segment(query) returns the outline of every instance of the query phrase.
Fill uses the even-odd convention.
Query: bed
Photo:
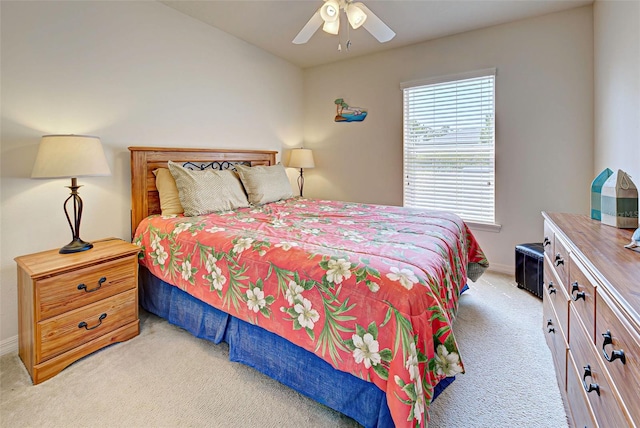
[[[236,169],[244,180],[243,171],[275,171],[276,151],[130,147],[132,179],[132,241],[142,247],[140,263],[140,302],[144,308],[206,340],[228,342],[231,360],[247,364],[321,403],[343,413],[367,427],[427,426],[429,404],[464,368],[451,327],[457,311],[458,299],[469,278],[476,280],[489,265],[470,230],[457,216],[447,213],[386,206],[307,199],[296,197],[193,216],[162,214],[154,170],[177,166],[194,171]],[[251,200],[248,182],[241,181]]]

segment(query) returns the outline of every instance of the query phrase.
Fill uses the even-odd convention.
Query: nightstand
[[[94,242],[94,248],[83,252],[68,254],[59,254],[57,249],[14,258],[18,267],[18,301],[19,355],[35,384],[53,377],[70,364],[91,353],[113,343],[127,340],[139,334],[138,303],[138,246],[115,238]]]

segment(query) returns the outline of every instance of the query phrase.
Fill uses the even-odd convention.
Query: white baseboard
[[[16,336],[11,337],[0,342],[0,356],[11,353],[17,353],[18,351],[18,335],[14,335]]]
[[[490,265],[488,269],[488,271],[500,273],[509,275],[514,276],[515,274],[515,269],[513,265],[506,265],[502,264],[490,263]]]

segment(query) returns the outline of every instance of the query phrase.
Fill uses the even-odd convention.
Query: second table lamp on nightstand
[[[298,185],[300,192],[300,196],[303,197],[303,190],[304,184],[303,169],[310,169],[315,167],[314,161],[313,154],[311,149],[297,148],[299,149],[292,149],[290,154],[289,167],[294,168],[300,168],[300,174],[298,178]]]
[[[37,157],[32,172],[31,178],[71,178],[71,186],[66,186],[71,189],[71,193],[64,203],[64,209],[72,234],[72,241],[60,249],[60,253],[73,253],[87,250],[93,247],[91,243],[83,241],[80,237],[79,232],[83,208],[83,203],[78,193],[79,186],[77,182],[77,177],[100,176],[107,176],[111,174],[99,137],[76,135],[48,135],[42,137],[39,147]],[[69,203],[73,206],[72,219],[68,207]]]

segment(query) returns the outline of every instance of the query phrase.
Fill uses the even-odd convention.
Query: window
[[[495,68],[475,72],[420,81],[403,83],[404,151],[404,206],[456,212],[466,222],[495,224],[495,99],[494,94]]]

